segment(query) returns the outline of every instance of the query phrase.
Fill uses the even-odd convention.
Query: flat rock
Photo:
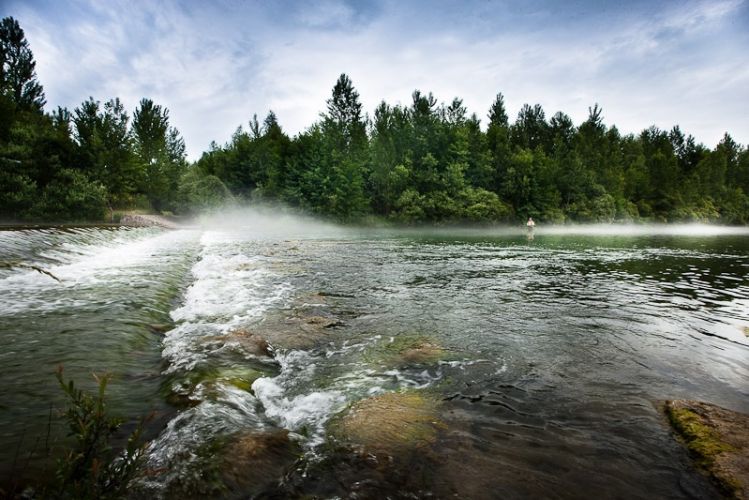
[[[436,442],[439,430],[445,427],[444,423],[439,419],[438,412],[440,402],[426,394],[415,391],[388,393],[368,398],[355,403],[338,419],[333,422],[333,435],[342,441],[359,448],[364,452],[379,455],[397,456],[415,449],[424,448]]]
[[[206,342],[222,342],[225,344],[235,343],[241,347],[244,352],[258,356],[271,356],[271,348],[267,341],[263,336],[244,328],[240,328],[223,335],[206,336],[203,340]]]
[[[698,465],[707,471],[724,493],[731,498],[749,500],[749,415],[733,411],[704,402],[685,400],[665,401],[665,411],[672,426],[695,458]]]

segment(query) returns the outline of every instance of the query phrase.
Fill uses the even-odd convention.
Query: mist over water
[[[201,228],[218,232],[231,232],[237,234],[241,234],[243,238],[250,239],[297,238],[326,238],[345,237],[352,234],[352,229],[293,211],[287,208],[255,206],[257,207],[243,207],[228,208],[197,218],[197,224]]]
[[[672,438],[655,406],[657,401],[674,398],[700,399],[740,411],[749,411],[746,381],[749,371],[749,230],[741,228],[701,225],[611,225],[537,226],[531,240],[525,227],[353,228],[267,208],[227,210],[201,219],[185,230],[106,228],[0,231],[0,260],[16,264],[0,269],[0,337],[4,375],[0,395],[1,481],[7,480],[19,436],[43,434],[51,406],[64,405],[51,376],[57,363],[85,386],[91,371],[110,371],[112,409],[131,422],[153,410],[157,415],[149,429],[149,476],[137,486],[150,497],[180,498],[207,491],[233,496],[267,495],[337,497],[407,494],[482,498],[556,495],[562,498],[601,496],[701,498],[719,497],[713,487],[691,468],[684,450]],[[409,457],[410,480],[396,469],[381,470],[342,453],[336,437],[336,424],[353,403],[410,390],[438,401],[439,432],[427,448]],[[440,353],[433,357],[398,351],[409,345],[421,345]],[[263,481],[242,481],[253,470],[263,470]],[[26,474],[33,475],[44,463],[32,460]],[[40,267],[60,280],[19,264]],[[59,444],[64,430],[57,428],[53,437]],[[210,490],[219,483],[229,490]]]

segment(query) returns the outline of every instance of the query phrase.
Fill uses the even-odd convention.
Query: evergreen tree
[[[0,21],[0,92],[9,98],[19,109],[41,111],[46,101],[42,85],[38,82],[35,70],[36,64],[23,30],[15,19],[7,16]]]
[[[152,100],[144,98],[140,102],[139,106],[133,114],[132,132],[136,156],[139,163],[138,171],[145,173],[141,178],[140,190],[145,193],[154,209],[159,210],[174,208],[177,185],[185,165],[185,145],[177,130],[169,126],[169,111],[159,105],[154,104]]]
[[[366,127],[362,117],[362,106],[359,100],[359,94],[354,88],[350,78],[345,74],[341,74],[333,88],[331,97],[327,102],[327,114],[324,121],[327,130],[334,129],[341,142],[338,146],[343,150],[358,150],[366,145]]]
[[[548,144],[549,129],[545,119],[545,114],[541,106],[537,104],[532,107],[525,103],[519,113],[516,121],[511,130],[511,134],[512,144],[517,148],[524,148],[533,150],[538,147],[545,148]]]
[[[132,204],[144,172],[142,166],[137,162],[131,134],[128,125],[129,117],[118,97],[107,101],[101,110],[99,102],[91,98],[74,111],[73,121],[76,130],[75,135],[79,148],[79,156],[85,171],[91,179],[102,183],[107,189],[109,201],[113,205]]]

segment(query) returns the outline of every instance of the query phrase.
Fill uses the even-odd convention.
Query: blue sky
[[[46,92],[48,109],[60,105],[72,109],[90,96],[103,101],[117,95],[132,112],[141,97],[148,97],[170,109],[171,121],[185,136],[190,158],[195,160],[213,139],[224,144],[238,125],[246,124],[255,112],[262,119],[271,108],[288,134],[296,134],[317,119],[340,72],[349,73],[368,113],[381,101],[408,104],[413,90],[432,91],[441,102],[457,96],[484,120],[494,96],[502,91],[512,120],[524,103],[541,103],[548,117],[562,109],[578,124],[587,117],[588,107],[599,102],[607,125],[616,124],[623,133],[638,132],[652,124],[666,129],[676,124],[712,148],[727,130],[741,144],[749,141],[749,0],[625,1],[583,0],[553,1],[529,0],[432,2],[327,0],[315,2],[232,0],[204,1],[4,0],[0,6],[0,16],[14,15],[24,29],[37,62],[37,72]]]

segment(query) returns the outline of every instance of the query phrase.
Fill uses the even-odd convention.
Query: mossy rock
[[[251,392],[251,387],[253,382],[265,374],[255,369],[249,368],[234,367],[232,368],[223,368],[218,370],[214,380],[225,383],[245,391]]]
[[[228,385],[244,391],[251,392],[252,383],[259,378],[268,375],[260,370],[248,367],[220,367],[216,368],[197,370],[189,373],[186,378],[174,380],[170,384],[169,392],[166,396],[168,402],[178,406],[194,406],[204,399],[210,399],[217,396],[218,384]]]
[[[731,411],[711,404],[695,401],[678,400],[665,402],[665,412],[672,426],[696,460],[697,464],[706,471],[725,494],[732,498],[749,499],[749,415]]]
[[[389,366],[403,366],[427,364],[433,364],[448,357],[449,352],[435,341],[425,336],[398,335],[392,338],[392,340],[386,340],[374,346],[365,356],[374,362],[381,362]]]
[[[354,446],[367,453],[396,456],[408,451],[430,446],[436,441],[440,430],[445,428],[445,424],[439,419],[440,401],[425,393],[414,391],[381,394],[358,401],[352,405],[342,414],[331,422],[331,433],[337,440]]]

